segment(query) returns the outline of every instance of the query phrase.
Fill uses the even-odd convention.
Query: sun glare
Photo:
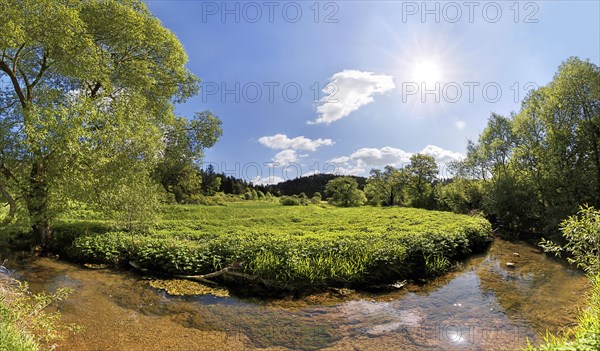
[[[413,75],[412,79],[417,83],[432,83],[439,82],[442,77],[440,66],[434,61],[425,60],[423,61],[419,61],[414,65],[413,70]]]

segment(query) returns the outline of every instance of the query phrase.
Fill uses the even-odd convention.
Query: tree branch
[[[40,68],[40,70],[31,84],[31,89],[35,88],[35,87],[40,81],[43,76],[43,75],[49,67],[48,63],[47,62],[47,53],[43,53],[42,56],[42,60]]]
[[[8,75],[13,85],[13,88],[18,97],[23,108],[27,108],[27,101],[22,89],[16,76],[16,75],[4,61],[0,61],[0,69]]]

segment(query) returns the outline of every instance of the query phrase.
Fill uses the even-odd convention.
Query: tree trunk
[[[52,236],[49,219],[48,196],[48,186],[46,176],[45,162],[43,158],[34,156],[34,160],[32,166],[30,176],[30,186],[29,191],[26,197],[27,205],[32,225],[32,232],[35,245],[39,245],[43,250],[49,244]]]

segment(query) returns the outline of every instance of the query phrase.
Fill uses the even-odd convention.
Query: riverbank
[[[543,343],[537,347],[529,346],[526,351],[551,351],[574,350],[600,350],[600,274],[590,276],[590,283],[592,287],[586,306],[581,308],[577,321],[577,326],[564,330],[558,334],[547,333]]]
[[[257,285],[266,286],[275,290],[321,289],[327,287],[352,287],[391,283],[399,280],[428,278],[445,273],[453,263],[473,253],[482,251],[491,240],[491,225],[484,218],[410,208],[382,208],[378,207],[338,208],[323,206],[286,207],[275,203],[257,202],[229,203],[223,206],[177,205],[167,207],[162,220],[151,229],[140,234],[128,233],[103,220],[82,212],[72,213],[56,226],[55,247],[57,252],[77,262],[123,266],[132,265],[141,271],[172,276],[184,276],[207,283]]]
[[[38,346],[35,342],[33,337],[24,330],[16,325],[18,317],[15,308],[17,301],[23,298],[18,289],[18,282],[11,277],[7,269],[0,265],[0,351],[36,351]]]
[[[355,348],[371,351],[395,349],[410,350],[515,350],[526,346],[527,338],[536,346],[547,328],[554,334],[576,321],[578,306],[583,307],[588,286],[586,277],[560,261],[547,257],[533,246],[496,239],[484,253],[472,255],[455,270],[426,284],[407,284],[401,289],[377,293],[348,290],[334,292],[316,292],[299,299],[290,297],[273,299],[213,296],[173,296],[151,286],[152,280],[132,272],[107,269],[91,269],[51,258],[29,257],[9,262],[20,278],[29,282],[33,292],[53,291],[58,287],[69,287],[75,291],[71,297],[55,305],[62,311],[62,323],[78,323],[84,330],[68,337],[56,351],[86,351],[112,349],[139,351],[186,350],[345,350]],[[510,259],[517,264],[510,269],[504,263]]]

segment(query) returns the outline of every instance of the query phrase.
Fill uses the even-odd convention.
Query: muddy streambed
[[[476,256],[463,263],[460,269],[423,286],[409,285],[396,291],[376,294],[351,292],[342,294],[324,293],[297,299],[267,300],[214,296],[174,297],[150,287],[146,278],[132,273],[90,269],[47,258],[12,259],[7,264],[18,278],[28,282],[32,291],[52,291],[60,287],[70,287],[74,292],[68,299],[53,306],[62,312],[62,322],[78,324],[84,329],[60,342],[59,351],[133,350],[156,351],[235,350],[257,349],[280,350],[512,350],[526,346],[527,338],[535,344],[548,327],[554,333],[574,322],[578,307],[583,307],[588,286],[585,276],[562,263],[543,255],[533,246],[496,239],[487,252]],[[508,261],[516,263],[514,268],[505,266]]]

